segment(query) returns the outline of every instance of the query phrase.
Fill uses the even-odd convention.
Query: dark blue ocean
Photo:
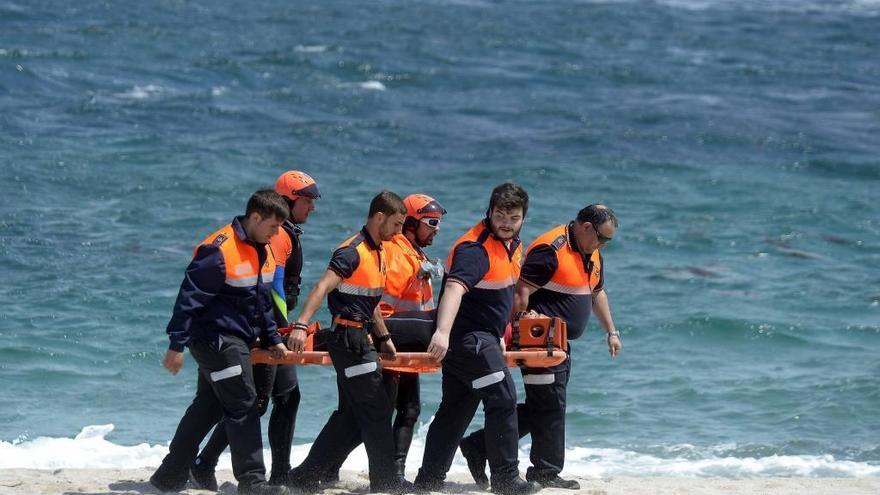
[[[290,168],[302,169],[317,179],[323,196],[304,229],[306,292],[324,270],[332,249],[362,225],[370,198],[381,189],[434,195],[450,210],[430,254],[444,259],[453,240],[483,215],[492,186],[509,179],[524,185],[533,199],[522,235],[526,243],[590,203],[604,202],[616,210],[621,228],[605,250],[607,291],[625,349],[612,360],[596,321],[573,347],[574,368],[568,398],[567,475],[880,476],[880,2],[874,0],[434,1],[406,2],[173,1],[131,2],[0,0],[0,467],[156,466],[195,388],[195,362],[173,377],[159,366],[168,342],[163,330],[194,245],[243,210],[248,195]],[[301,459],[336,403],[331,368],[300,369],[303,399],[296,431],[294,461]],[[439,376],[424,378],[421,423],[408,468],[417,469],[427,425],[439,401]],[[528,438],[522,442],[522,468],[527,467]],[[366,468],[362,454],[348,467]]]

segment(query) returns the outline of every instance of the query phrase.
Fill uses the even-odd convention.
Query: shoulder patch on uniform
[[[219,246],[223,244],[228,238],[229,237],[225,234],[220,233],[214,240],[213,239],[212,245],[217,246]]]
[[[562,248],[566,244],[567,240],[566,235],[560,235],[553,240],[551,244],[552,248],[557,251]]]

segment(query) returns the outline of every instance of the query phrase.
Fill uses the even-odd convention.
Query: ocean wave
[[[162,94],[168,91],[167,89],[157,85],[149,84],[143,86],[137,85],[124,92],[114,94],[115,97],[123,99],[142,100],[148,99]]]
[[[302,53],[322,53],[327,51],[328,47],[324,45],[297,45],[294,49],[294,51]]]
[[[739,478],[744,477],[880,477],[880,464],[836,459],[833,455],[771,455],[763,457],[730,457],[731,445],[723,445],[699,449],[688,444],[650,449],[651,453],[609,448],[570,447],[566,449],[566,475],[590,478],[604,478],[612,476],[663,476]],[[41,437],[33,439],[20,439],[10,442],[0,442],[0,469],[120,469],[157,467],[167,452],[167,446],[143,444],[128,446],[115,444],[105,438],[115,429],[113,424],[85,426],[74,438]],[[428,424],[420,427],[408,455],[407,471],[415,471],[421,462]],[[368,468],[365,449],[361,446],[350,455],[342,469],[364,471]],[[302,461],[312,444],[294,445],[291,459],[293,466]],[[520,466],[524,468],[529,465],[529,443],[522,443],[519,453]],[[453,464],[451,472],[466,473],[468,468],[459,454]],[[231,469],[230,456],[224,453],[218,464],[218,469]],[[267,448],[263,453],[267,465],[271,464],[271,453]]]
[[[793,0],[778,0],[771,2],[756,0],[654,0],[657,4],[673,8],[695,11],[715,9],[747,11],[762,11],[799,13],[816,12],[836,12],[855,15],[874,16],[880,14],[880,0],[844,0],[836,2]]]
[[[387,89],[386,87],[382,82],[374,80],[369,80],[371,81],[367,81],[359,83],[358,86],[363,89],[369,90],[384,91]]]

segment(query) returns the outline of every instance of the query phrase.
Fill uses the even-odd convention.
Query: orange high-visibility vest
[[[600,282],[601,264],[601,258],[598,249],[591,254],[592,270],[588,272],[584,264],[583,256],[568,243],[569,236],[568,225],[559,225],[538,237],[529,247],[526,256],[538,245],[550,245],[557,253],[558,267],[549,282],[541,288],[557,292],[572,295],[589,295]]]
[[[456,241],[451,250],[447,260],[447,266],[452,266],[454,251],[459,244],[466,242],[481,242],[487,251],[489,258],[490,266],[488,271],[480,282],[475,286],[476,288],[494,290],[504,289],[515,284],[519,276],[522,258],[522,245],[517,245],[512,256],[508,257],[508,251],[504,244],[493,237],[482,221],[473,227]]]
[[[380,309],[384,318],[394,313],[404,311],[429,311],[434,309],[433,292],[430,280],[417,277],[422,264],[427,258],[421,251],[417,250],[403,234],[397,234],[392,240],[383,242],[383,249],[386,259],[387,275],[385,285],[380,302]]]
[[[271,285],[274,279],[276,265],[270,246],[266,245],[267,255],[262,267],[259,266],[259,256],[255,247],[243,241],[235,234],[232,224],[228,224],[204,239],[194,251],[194,255],[200,246],[214,244],[219,246],[224,259],[225,269],[225,284],[230,287],[241,288],[247,288],[255,286],[259,282]]]
[[[359,258],[358,266],[350,276],[343,279],[340,283],[328,296],[328,305],[332,315],[359,321],[370,321],[374,310],[380,299],[386,280],[386,267],[381,251],[381,242],[376,249],[371,248],[365,236],[366,232],[362,231],[342,243],[337,249],[353,246],[356,250]]]
[[[489,268],[480,281],[463,296],[461,305],[452,326],[452,336],[461,332],[482,331],[489,331],[500,337],[504,335],[504,330],[512,311],[515,284],[521,272],[522,247],[518,239],[513,239],[510,249],[503,242],[493,236],[482,220],[458,239],[451,249],[447,262],[451,275],[454,271],[454,258],[456,249],[460,244],[472,242],[481,244],[487,253]]]

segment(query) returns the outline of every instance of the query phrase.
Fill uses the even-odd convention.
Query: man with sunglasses
[[[514,296],[515,319],[543,315],[562,318],[567,324],[569,340],[575,340],[584,333],[592,308],[607,334],[607,345],[612,358],[618,354],[622,346],[619,334],[615,328],[604,286],[604,265],[600,249],[613,240],[618,224],[614,211],[604,205],[596,204],[582,208],[574,221],[556,227],[538,237],[528,249]],[[517,406],[517,417],[520,437],[531,433],[532,443],[530,458],[532,466],[527,469],[526,479],[550,488],[579,489],[579,482],[559,477],[564,465],[566,389],[570,372],[570,353],[568,360],[552,368],[522,368],[526,402]],[[489,484],[485,474],[486,444],[482,429],[461,440],[460,449],[477,484],[484,487]]]
[[[429,259],[422,249],[431,245],[440,228],[441,217],[447,212],[434,198],[421,194],[413,194],[404,199],[407,210],[403,231],[385,244],[388,261],[386,285],[380,303],[380,309],[399,351],[425,352],[433,331],[435,309],[431,281],[432,277],[442,278],[442,265]],[[396,416],[393,424],[395,451],[395,462],[400,476],[404,475],[407,455],[412,439],[414,427],[420,413],[420,394],[419,373],[391,370],[383,370],[386,386],[396,410]]]

